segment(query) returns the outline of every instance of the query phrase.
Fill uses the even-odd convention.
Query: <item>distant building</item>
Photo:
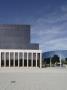
[[[35,44],[34,42],[34,44],[30,43],[30,25],[13,25],[3,24],[1,25],[0,26],[0,67],[41,67],[41,63],[42,53],[40,49],[39,51],[39,44]]]

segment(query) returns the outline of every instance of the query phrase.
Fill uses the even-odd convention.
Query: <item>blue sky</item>
[[[67,49],[67,0],[0,0],[0,23],[3,24],[1,23],[14,24],[30,24],[31,26],[31,38],[32,36],[31,42],[35,42],[40,44],[40,49],[44,50],[42,51],[47,51],[58,50],[58,49],[60,50]]]

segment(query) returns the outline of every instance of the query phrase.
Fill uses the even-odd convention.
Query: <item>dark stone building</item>
[[[30,43],[30,25],[13,25],[3,24],[1,25],[0,26],[0,49],[39,49],[39,44],[34,44]]]

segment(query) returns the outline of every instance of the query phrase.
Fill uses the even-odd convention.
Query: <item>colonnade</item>
[[[17,49],[13,50],[5,49],[7,50],[0,50],[0,67],[40,67],[41,69],[42,65],[42,51],[40,50],[15,50]]]

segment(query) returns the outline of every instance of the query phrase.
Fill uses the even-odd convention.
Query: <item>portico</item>
[[[40,50],[29,50],[15,49],[0,49],[0,67],[40,67],[41,69],[42,65],[42,51]]]

